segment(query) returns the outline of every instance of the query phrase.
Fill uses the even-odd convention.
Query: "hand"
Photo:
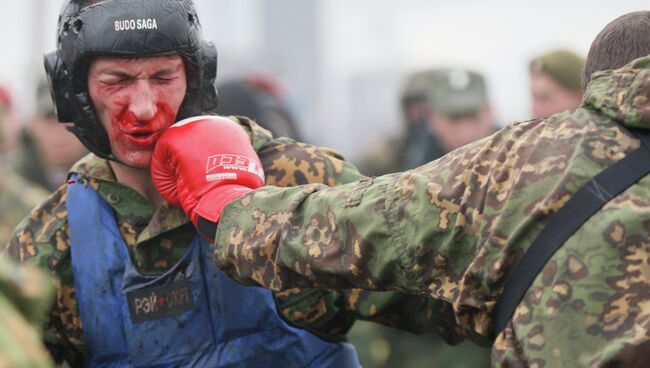
[[[264,185],[264,175],[261,164],[245,131],[235,122],[219,116],[198,116],[177,122],[163,133],[157,143],[152,156],[151,171],[154,184],[163,197],[173,205],[182,208],[198,229],[199,216],[212,223],[218,222],[223,209],[229,202],[254,189]],[[214,237],[214,232],[208,236]]]

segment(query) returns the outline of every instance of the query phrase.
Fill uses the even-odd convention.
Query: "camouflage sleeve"
[[[436,217],[423,214],[425,206],[417,204],[417,198],[424,198],[427,193],[419,190],[414,181],[426,181],[416,171],[374,178],[370,178],[336,187],[313,184],[292,188],[265,187],[230,204],[224,210],[215,240],[216,253],[220,268],[246,284],[257,284],[278,291],[294,287],[327,287],[339,289],[356,288],[381,291],[395,290],[419,294],[425,293],[428,287],[406,276],[406,269],[414,266],[408,256],[417,249],[411,248],[418,243],[407,241],[407,237],[420,237],[426,235],[417,233],[431,231],[425,221],[434,224]],[[409,204],[419,208],[409,208],[404,201],[410,197]]]
[[[39,331],[50,303],[53,289],[49,280],[36,268],[24,266],[19,266],[10,262],[4,257],[0,257],[0,367],[51,367],[52,363],[46,350],[42,344]]]
[[[66,216],[66,186],[63,186],[42,203],[26,218],[15,228],[12,236],[3,253],[7,257],[26,266],[34,266],[49,273],[53,279],[54,293],[47,295],[47,303],[40,303],[47,307],[44,322],[38,326],[43,329],[43,341],[52,358],[58,363],[65,360],[72,366],[78,366],[83,360],[83,355],[77,348],[80,344],[83,332],[76,308],[69,251],[68,230]]]
[[[473,298],[484,275],[472,275],[467,269],[481,253],[485,242],[499,242],[503,240],[497,233],[487,236],[484,224],[498,218],[498,199],[507,194],[511,181],[508,152],[517,139],[515,126],[455,151],[436,161],[410,171],[365,179],[336,187],[313,184],[294,188],[265,187],[236,200],[225,208],[215,239],[216,260],[220,268],[242,283],[263,286],[277,291],[295,287],[324,287],[336,289],[358,288],[373,291],[398,291],[422,296],[427,295],[445,302],[432,306],[428,313],[441,313],[451,302],[456,310],[479,303]],[[462,320],[461,324],[485,326],[487,314],[483,313],[479,322]],[[490,186],[494,192],[487,195]],[[481,262],[493,262],[484,258]]]

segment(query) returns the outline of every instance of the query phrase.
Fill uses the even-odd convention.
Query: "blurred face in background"
[[[450,151],[485,137],[493,133],[495,129],[495,125],[492,110],[489,105],[485,105],[477,112],[453,115],[449,116],[436,111],[435,109],[430,111],[429,127],[430,131],[436,136],[443,149]]]
[[[427,101],[424,97],[419,99],[414,99],[403,105],[403,110],[405,117],[405,121],[408,125],[412,125],[421,123],[426,121],[429,110],[429,106]]]
[[[541,72],[536,72],[531,74],[530,83],[533,105],[533,118],[544,118],[563,111],[576,109],[580,104],[582,99],[582,95],[580,91],[575,91],[562,86],[549,76]]]
[[[52,112],[49,114],[39,115],[34,118],[29,126],[30,134],[34,139],[39,155],[46,166],[55,167],[66,166],[70,166],[87,152],[78,139],[70,132],[66,128],[65,124],[59,123],[55,114]]]

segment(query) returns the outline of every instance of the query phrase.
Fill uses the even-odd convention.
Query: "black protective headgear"
[[[217,68],[217,54],[213,44],[203,39],[197,13],[192,0],[105,0],[82,9],[84,0],[66,0],[60,13],[57,34],[57,51],[45,55],[45,67],[56,108],[59,121],[75,123],[69,130],[75,134],[89,150],[101,157],[114,160],[107,133],[96,115],[87,87],[87,76],[90,60],[97,56],[140,57],[169,54],[178,54],[184,59],[187,83],[187,91],[177,116],[178,120],[201,114],[216,107],[217,96],[214,84]]]

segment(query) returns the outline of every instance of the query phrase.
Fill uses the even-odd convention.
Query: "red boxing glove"
[[[235,122],[219,116],[199,116],[186,119],[174,124],[163,133],[156,144],[152,158],[151,167],[152,179],[157,189],[166,200],[176,206],[182,208],[200,232],[210,238],[214,237],[214,232],[207,234],[199,228],[207,225],[199,217],[209,221],[212,226],[219,220],[222,210],[229,202],[254,189],[264,185],[264,175],[261,163],[246,132]]]

